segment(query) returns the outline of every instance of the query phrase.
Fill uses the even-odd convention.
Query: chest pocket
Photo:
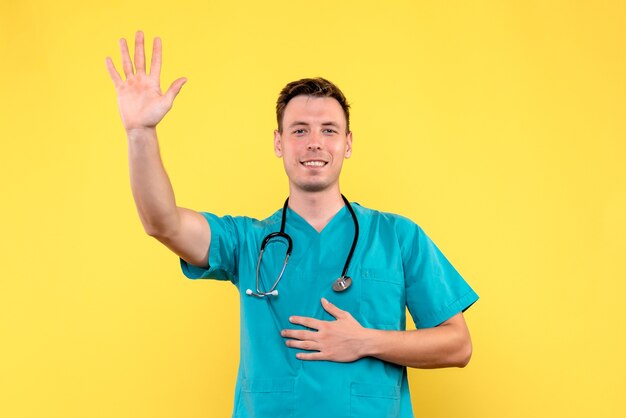
[[[404,278],[403,272],[391,269],[369,268],[362,268],[359,272],[359,277],[361,284],[361,298],[359,306],[359,311],[363,321],[362,325],[380,329],[397,330],[404,329],[405,319],[405,308],[406,304]]]

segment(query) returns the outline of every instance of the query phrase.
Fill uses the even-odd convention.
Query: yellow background
[[[0,417],[225,417],[230,415],[238,356],[238,311],[236,289],[229,284],[184,279],[176,256],[143,232],[130,192],[125,135],[118,113],[114,88],[104,65],[109,55],[121,71],[118,40],[143,29],[150,47],[154,35],[163,38],[162,88],[183,75],[189,79],[158,130],[163,158],[180,206],[219,213],[265,217],[279,207],[288,192],[281,162],[273,156],[274,102],[284,83],[301,77],[323,76],[340,85],[353,107],[354,156],[344,165],[342,192],[363,205],[408,216],[422,226],[482,298],[465,314],[474,342],[474,356],[466,369],[409,370],[414,409],[418,417],[626,417],[625,293],[626,211],[626,6],[624,1],[326,1],[235,2],[211,1],[0,1],[0,176],[2,188],[0,257]]]

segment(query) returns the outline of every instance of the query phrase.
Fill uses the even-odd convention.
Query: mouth
[[[327,161],[317,160],[305,160],[307,161],[302,161],[300,162],[303,166],[313,168],[319,168],[323,167],[329,163]]]

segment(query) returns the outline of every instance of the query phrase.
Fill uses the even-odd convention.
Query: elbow
[[[147,225],[144,224],[144,232],[148,235],[155,238],[158,236],[159,236],[159,231],[155,228],[153,226]]]
[[[140,213],[140,219],[144,230],[147,235],[159,239],[167,239],[175,235],[180,229],[180,219],[178,214],[163,216],[165,215],[157,216],[148,216]]]
[[[172,228],[168,228],[166,225],[160,224],[150,223],[144,222],[143,225],[145,233],[150,236],[159,240],[165,240],[169,238],[174,235],[174,231]]]
[[[144,225],[144,230],[146,234],[154,238],[160,238],[164,236],[165,234],[161,231],[163,230],[153,227],[155,226],[150,226]]]
[[[463,368],[468,365],[472,355],[473,350],[471,340],[468,338],[462,345],[458,351],[457,356],[455,367]]]

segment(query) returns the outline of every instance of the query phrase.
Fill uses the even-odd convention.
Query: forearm
[[[173,190],[171,183],[165,171],[160,155],[158,141],[155,128],[140,129],[128,131],[128,149],[130,178],[132,192],[141,221],[146,232],[151,235],[166,235],[175,230],[180,222]]]
[[[443,324],[438,327],[407,331],[390,331],[369,329],[365,329],[362,348],[364,356],[372,356],[390,362],[410,367],[421,368],[464,367],[469,361],[472,351],[471,339],[465,326]]]

